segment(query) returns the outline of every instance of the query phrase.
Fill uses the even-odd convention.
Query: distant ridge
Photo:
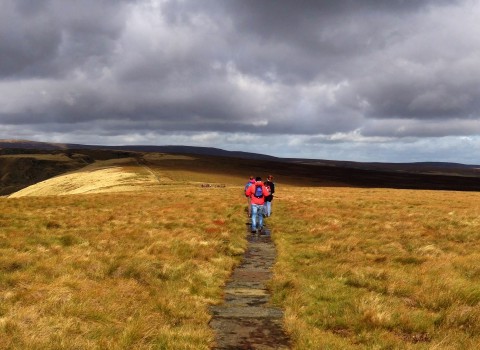
[[[0,195],[7,194],[31,184],[59,174],[74,170],[97,161],[127,158],[133,158],[140,164],[148,164],[149,153],[177,154],[193,156],[194,161],[180,157],[158,157],[164,159],[163,165],[194,172],[216,172],[232,177],[242,175],[273,173],[278,180],[288,184],[315,186],[349,186],[367,188],[388,188],[468,191],[480,191],[480,166],[441,162],[395,163],[369,163],[314,159],[280,158],[261,154],[236,151],[228,151],[211,147],[132,145],[134,146],[108,146],[36,142],[24,140],[0,140]]]
[[[0,139],[0,148],[13,149],[27,149],[50,150],[56,150],[65,149],[69,148],[66,145],[58,143],[50,143],[34,141],[24,140],[4,139]]]
[[[159,146],[151,145],[131,145],[111,146],[95,145],[73,144],[51,143],[23,140],[0,140],[0,149],[27,149],[46,150],[50,151],[54,150],[79,149],[98,149],[115,150],[139,152],[154,152],[178,154],[193,154],[209,156],[228,157],[261,160],[277,160],[282,159],[277,157],[254,153],[238,151],[229,151],[217,148],[209,147],[182,146],[172,145]]]
[[[192,154],[208,156],[225,157],[230,157],[260,160],[279,160],[282,158],[261,154],[238,151],[229,151],[217,148],[209,147],[180,146],[169,145],[163,146],[149,146],[135,145],[133,146],[111,146],[112,149],[127,151],[148,152],[155,152],[177,154]]]
[[[439,162],[423,162],[401,163],[362,162],[325,160],[305,159],[298,159],[290,158],[285,160],[290,162],[322,166],[331,166],[358,169],[377,171],[388,171],[414,173],[423,173],[434,174],[438,173],[447,174],[458,174],[480,176],[480,165],[472,165],[459,163]]]
[[[458,163],[440,162],[387,163],[375,162],[362,162],[329,160],[294,158],[283,158],[271,156],[263,154],[239,151],[229,151],[212,147],[199,147],[193,146],[171,145],[158,146],[156,145],[127,145],[113,146],[93,145],[62,143],[52,143],[24,140],[6,139],[0,140],[0,149],[16,149],[52,151],[57,150],[113,150],[135,152],[154,152],[176,154],[182,154],[234,158],[269,161],[274,161],[290,163],[332,167],[337,167],[377,171],[384,171],[414,173],[453,175],[480,177],[480,165],[471,165]]]

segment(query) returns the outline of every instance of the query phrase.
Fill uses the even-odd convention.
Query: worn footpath
[[[275,247],[270,238],[268,227],[262,235],[248,234],[248,246],[242,262],[234,271],[225,289],[224,304],[211,307],[213,317],[210,324],[216,333],[216,343],[213,349],[289,349],[289,339],[283,329],[282,321],[283,313],[282,309],[273,307],[269,303],[269,293],[267,289],[267,284],[272,275],[272,269],[276,255]]]

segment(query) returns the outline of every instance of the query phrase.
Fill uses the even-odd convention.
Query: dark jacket
[[[269,202],[273,200],[273,195],[275,191],[275,185],[274,183],[270,181],[266,181],[264,184],[268,191],[269,188],[270,190],[270,195],[269,195],[265,197],[265,201],[267,201]]]

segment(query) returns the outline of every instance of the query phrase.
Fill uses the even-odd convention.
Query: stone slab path
[[[216,333],[216,344],[213,349],[223,350],[230,349],[290,349],[288,337],[283,329],[283,310],[269,305],[269,294],[266,286],[272,275],[272,269],[276,256],[276,249],[270,238],[270,232],[267,227],[265,234],[257,235],[248,233],[248,246],[241,264],[235,269],[225,288],[224,304],[211,307],[212,318],[210,325]]]

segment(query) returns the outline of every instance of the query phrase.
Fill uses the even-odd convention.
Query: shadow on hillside
[[[0,195],[8,195],[34,184],[69,172],[78,170],[98,160],[118,159],[137,155],[130,152],[116,151],[90,150],[79,150],[71,151],[67,150],[57,151],[36,150],[28,149],[0,149]]]
[[[181,171],[195,172],[205,174],[206,180],[221,176],[232,180],[226,183],[243,184],[250,175],[266,177],[267,174],[274,174],[276,182],[289,185],[311,187],[319,186],[326,187],[350,187],[373,188],[418,189],[438,190],[480,191],[480,177],[472,176],[466,176],[460,173],[456,175],[427,174],[398,171],[390,171],[359,169],[354,168],[312,164],[244,159],[225,157],[218,157],[191,155],[196,160],[167,159],[147,162],[152,166],[164,169],[173,169]]]
[[[184,181],[193,181],[209,183],[223,183],[231,185],[243,185],[250,175],[265,177],[269,174],[274,174],[276,182],[284,185],[312,187],[347,187],[444,190],[464,191],[480,191],[480,178],[476,172],[466,173],[464,169],[447,169],[450,175],[440,174],[425,174],[410,167],[391,169],[366,169],[351,167],[355,163],[342,165],[341,162],[325,164],[319,162],[311,164],[286,160],[265,160],[193,154],[175,154],[135,152],[98,149],[55,150],[55,151],[42,150],[2,149],[0,153],[0,195],[7,195],[33,184],[61,174],[80,169],[97,161],[131,157],[137,159],[138,164],[169,174],[174,178],[183,173]]]

